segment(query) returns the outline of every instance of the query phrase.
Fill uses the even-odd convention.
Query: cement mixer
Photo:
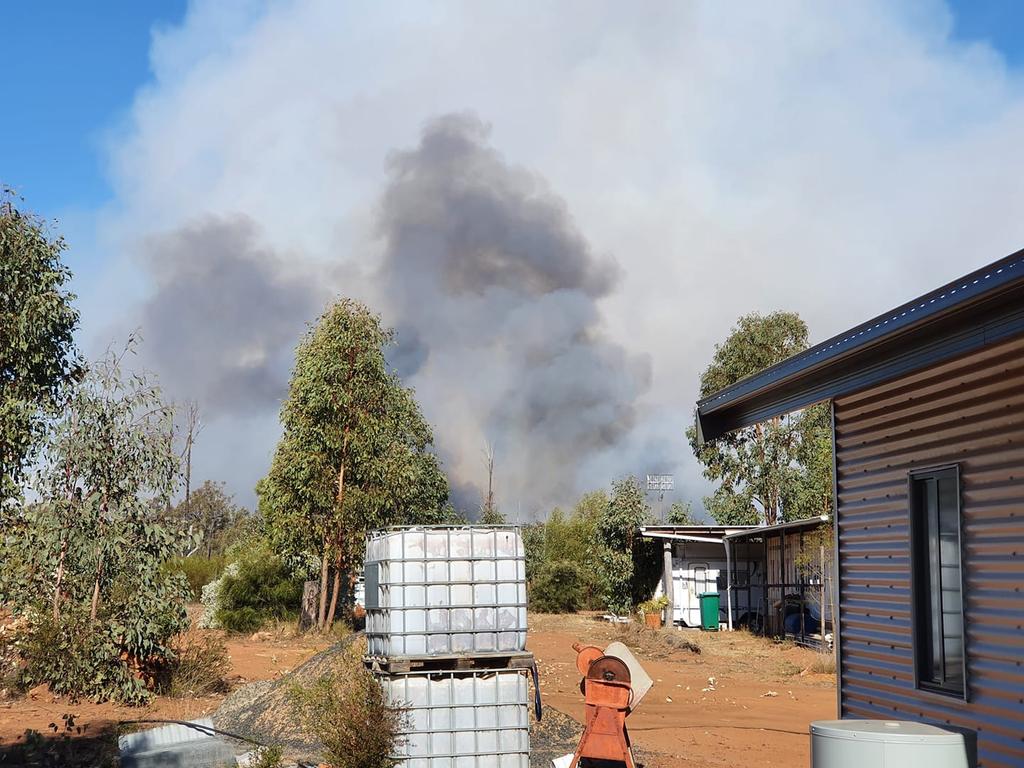
[[[615,641],[603,650],[598,647],[579,644],[572,645],[577,652],[576,667],[583,677],[580,686],[584,697],[586,714],[585,727],[579,744],[567,768],[579,768],[581,759],[589,759],[620,762],[628,768],[636,768],[625,720],[628,715],[637,708],[652,686],[652,680],[626,646]]]

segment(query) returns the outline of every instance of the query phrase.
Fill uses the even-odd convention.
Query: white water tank
[[[527,607],[524,544],[516,528],[474,526],[458,527],[403,527],[374,532],[367,537],[365,565],[366,632],[369,657],[390,658],[516,652],[526,649]]]
[[[812,768],[917,768],[974,768],[971,745],[962,733],[919,722],[851,719],[813,722],[810,727]]]
[[[397,745],[395,757],[402,768],[529,768],[530,761],[528,672],[524,670],[490,670],[394,673],[381,675],[380,680],[390,705],[406,707],[407,721]]]

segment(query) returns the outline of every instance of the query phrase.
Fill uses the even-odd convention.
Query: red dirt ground
[[[540,616],[531,616],[528,645],[538,659],[544,702],[582,721],[584,714],[572,643],[579,642],[603,646],[617,638],[630,647],[655,683],[638,709],[626,720],[633,743],[648,768],[666,768],[684,763],[689,768],[720,768],[724,766],[809,766],[808,726],[811,720],[835,718],[836,703],[834,676],[809,671],[818,658],[818,653],[789,645],[778,645],[742,632],[714,634],[688,630],[671,634],[694,641],[703,651],[699,654],[671,647],[664,637],[664,633],[615,626],[584,616]]]
[[[214,695],[197,698],[174,698],[159,696],[147,707],[126,707],[109,703],[99,704],[84,700],[74,704],[64,698],[56,697],[41,687],[29,692],[26,697],[12,701],[0,701],[0,746],[20,742],[26,730],[31,729],[44,734],[53,732],[50,723],[62,726],[62,715],[73,714],[77,725],[83,729],[82,735],[95,735],[121,721],[144,719],[190,719],[206,715],[217,709],[224,696]],[[226,638],[226,642],[232,666],[229,682],[232,688],[254,681],[277,678],[330,644],[330,640],[314,636],[298,637],[289,632],[262,632],[252,636]]]
[[[833,676],[808,671],[819,655],[801,648],[777,644],[742,633],[661,632],[611,625],[586,615],[566,616],[531,615],[528,645],[539,661],[543,702],[581,721],[584,715],[572,643],[581,642],[603,646],[617,638],[628,644],[656,683],[628,724],[634,745],[647,768],[667,768],[683,761],[692,768],[721,768],[725,766],[805,766],[809,764],[808,722],[835,717],[835,692]],[[87,702],[74,704],[37,689],[23,699],[0,703],[0,746],[19,741],[27,728],[48,734],[50,722],[61,726],[61,716],[70,712],[85,735],[96,735],[122,720],[194,718],[215,711],[224,696],[189,699],[158,697],[145,709]],[[282,633],[261,633],[252,637],[227,639],[233,673],[232,686],[280,676],[329,644],[316,636],[304,638]],[[700,655],[677,647],[672,640],[690,639],[702,648]]]

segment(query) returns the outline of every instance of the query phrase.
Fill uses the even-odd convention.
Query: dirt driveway
[[[632,742],[648,768],[666,768],[683,764],[691,768],[758,766],[809,766],[808,724],[811,720],[835,718],[836,698],[833,675],[810,672],[819,654],[802,648],[777,644],[743,633],[702,633],[692,630],[670,632],[675,638],[666,638],[665,633],[613,625],[585,616],[531,615],[528,645],[538,659],[544,702],[582,721],[584,713],[572,643],[581,642],[602,646],[619,639],[631,648],[655,682],[646,699],[628,721]],[[674,646],[680,640],[692,641],[702,649],[700,654]]]
[[[556,616],[531,614],[528,647],[538,657],[544,703],[582,722],[584,713],[572,643],[581,642],[603,646],[615,639],[627,643],[656,682],[639,710],[629,717],[630,732],[639,757],[650,768],[685,765],[695,768],[745,767],[750,765],[803,767],[809,765],[807,726],[811,720],[835,717],[835,693],[833,676],[806,672],[818,655],[800,648],[782,646],[742,633],[659,632],[612,625],[587,615]],[[73,736],[87,740],[109,732],[120,720],[153,719],[189,719],[217,709],[224,696],[183,699],[157,697],[148,708],[133,708],[87,702],[74,704],[37,689],[28,696],[14,701],[0,701],[0,766],[5,747],[22,742],[27,728],[49,735],[62,725],[62,715],[74,714]],[[275,679],[328,645],[326,639],[262,632],[256,636],[228,639],[234,686],[253,680]],[[702,649],[699,655],[680,646],[691,641]]]

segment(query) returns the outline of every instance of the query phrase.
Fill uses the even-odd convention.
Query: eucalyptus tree
[[[79,371],[72,335],[78,323],[78,314],[72,305],[74,296],[65,289],[71,275],[61,258],[66,246],[62,238],[51,236],[40,219],[17,209],[12,192],[4,190],[0,192],[0,503],[20,495],[24,480],[24,470],[41,439],[45,424],[44,413],[58,404]]]
[[[732,432],[714,441],[698,445],[695,427],[688,428],[687,436],[697,458],[704,465],[703,476],[719,484],[715,492],[704,500],[706,508],[720,524],[772,524],[805,516],[822,514],[831,503],[831,482],[830,478],[831,448],[826,406],[817,405],[798,413],[771,418],[764,422]],[[758,373],[808,347],[808,325],[794,312],[776,312],[766,315],[754,313],[741,317],[725,341],[716,346],[713,360],[700,376],[700,393],[702,398]]]
[[[281,549],[314,552],[320,559],[320,599],[316,626],[327,630],[334,621],[344,573],[353,581],[367,530],[382,525],[439,520],[449,489],[435,456],[429,451],[434,437],[412,394],[387,368],[384,351],[393,339],[393,332],[383,327],[378,316],[356,301],[341,298],[327,310],[299,343],[287,398],[280,411],[283,431],[268,473],[257,486],[260,508],[273,538]]]
[[[635,604],[646,597],[644,593],[650,580],[651,560],[650,547],[641,539],[639,527],[652,521],[651,511],[640,483],[635,477],[629,476],[612,484],[612,490],[604,509],[597,521],[597,534],[602,547],[599,555],[604,588],[604,600],[609,610],[619,614],[627,614]]]
[[[159,389],[147,376],[122,373],[122,355],[109,354],[91,366],[60,414],[51,425],[36,486],[39,502],[21,510],[5,509],[0,601],[36,622],[36,628],[75,659],[80,675],[68,680],[68,660],[49,660],[45,643],[36,647],[42,658],[28,659],[30,683],[48,682],[55,691],[139,701],[146,697],[143,679],[145,667],[169,657],[168,640],[188,626],[184,607],[187,585],[180,575],[169,575],[161,566],[175,550],[175,536],[156,520],[153,509],[166,506],[178,483],[178,462],[173,443],[171,408],[163,402]]]

